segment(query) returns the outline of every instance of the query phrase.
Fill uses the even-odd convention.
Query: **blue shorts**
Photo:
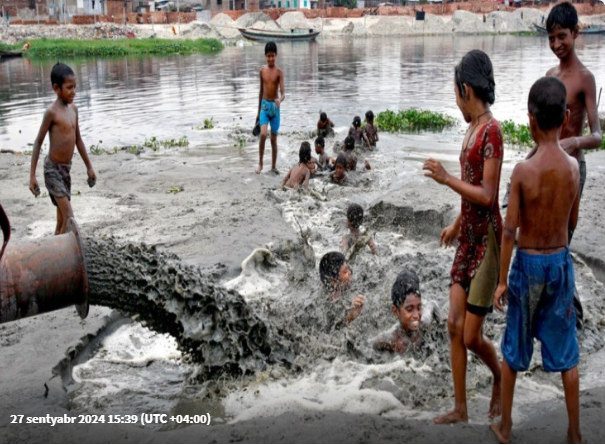
[[[526,371],[529,367],[533,352],[533,337],[537,338],[541,343],[543,369],[549,372],[562,372],[573,368],[579,364],[579,348],[576,332],[576,318],[573,304],[574,288],[574,271],[569,249],[551,254],[531,254],[518,250],[512,266],[509,278],[508,306],[506,327],[501,346],[503,356],[510,368],[516,371]]]
[[[277,135],[280,125],[280,108],[276,106],[275,101],[270,101],[262,99],[259,119],[259,123],[261,127],[265,125],[270,124],[271,132]]]

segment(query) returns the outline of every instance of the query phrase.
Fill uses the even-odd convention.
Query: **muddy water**
[[[220,270],[213,274],[182,265],[176,257],[163,257],[149,247],[89,239],[86,246],[94,301],[120,309],[135,318],[135,324],[120,322],[110,328],[69,375],[73,407],[79,411],[129,414],[146,411],[198,414],[208,412],[228,422],[300,409],[333,409],[393,416],[426,417],[452,403],[446,326],[448,277],[453,252],[438,249],[435,234],[451,219],[456,203],[428,202],[413,190],[422,186],[420,160],[434,154],[455,167],[462,137],[460,127],[442,134],[381,135],[379,151],[368,155],[374,170],[353,175],[351,187],[340,188],[315,179],[311,185],[329,199],[326,203],[294,192],[267,192],[266,201],[281,210],[283,221],[301,233],[300,242],[267,247],[268,253],[253,257],[238,277],[220,280]],[[457,115],[451,79],[454,63],[468,50],[477,46],[489,52],[495,65],[499,96],[493,111],[498,118],[523,121],[525,98],[531,84],[555,61],[544,40],[536,37],[478,37],[466,38],[330,40],[310,45],[280,45],[280,63],[286,72],[288,98],[283,108],[280,165],[291,164],[299,145],[324,109],[337,124],[338,138],[343,136],[353,116],[370,108],[375,111],[416,106]],[[257,104],[257,76],[262,47],[228,48],[216,56],[73,62],[80,83],[79,102],[83,138],[90,144],[102,139],[105,146],[139,143],[147,137],[176,138],[186,134],[192,143],[188,153],[202,162],[231,162],[247,172],[257,147],[247,131]],[[16,60],[0,65],[1,93],[6,99],[0,106],[3,142],[8,149],[26,147],[51,94],[41,79],[48,77],[50,64]],[[420,350],[401,356],[373,352],[369,341],[396,322],[389,310],[390,285],[402,267],[413,267],[421,278],[423,298],[441,308]],[[345,210],[352,201],[366,208],[366,225],[376,232],[379,256],[364,252],[353,262],[353,285],[339,305],[328,305],[317,281],[316,263],[325,252],[338,249],[346,231]],[[527,403],[562,397],[556,379],[539,371],[539,359],[531,371],[519,378],[515,419],[536,408]],[[470,355],[468,381],[473,419],[485,419],[491,383],[488,370]],[[602,312],[602,286],[587,267],[578,262],[578,279],[587,312]],[[335,332],[330,325],[331,311],[343,311],[358,292],[368,297],[362,316],[347,328]],[[578,42],[580,54],[593,71],[605,70],[601,39],[585,39]],[[593,352],[601,348],[602,336],[597,326],[589,325],[582,339],[583,356],[593,360]],[[486,325],[486,332],[497,344],[502,334],[505,318],[495,313]],[[217,127],[209,132],[192,129],[211,116]],[[377,204],[377,199],[403,195],[401,202]],[[220,343],[207,326],[220,326],[224,337]],[[244,139],[244,153],[232,147],[239,136]],[[506,161],[516,158],[513,150],[507,150]],[[242,370],[257,371],[242,378]]]

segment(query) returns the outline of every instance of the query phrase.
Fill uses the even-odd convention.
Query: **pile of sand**
[[[502,11],[494,11],[488,15],[486,22],[487,28],[492,32],[504,33],[529,31],[530,29],[528,25],[517,15]]]
[[[380,19],[370,26],[368,28],[369,33],[373,35],[384,36],[394,36],[409,35],[411,32],[411,28],[407,21],[403,17],[391,18],[380,17]]]
[[[425,14],[425,20],[423,21],[414,20],[413,26],[412,28],[414,33],[430,35],[451,34],[452,30],[446,25],[440,17],[432,14]]]
[[[268,20],[270,21],[259,21],[254,23],[251,27],[257,29],[273,31],[280,31],[282,30],[278,24],[274,21],[272,20]]]
[[[520,8],[515,10],[511,15],[521,18],[521,15],[523,15],[522,19],[529,28],[530,30],[534,30],[533,25],[535,23],[541,26],[545,26],[546,17],[546,13],[536,9],[530,8]],[[542,24],[542,18],[544,15],[544,24]]]
[[[256,27],[254,24],[260,22],[271,22],[273,21],[270,17],[265,14],[261,12],[250,12],[252,13],[247,13],[238,18],[235,22],[236,26],[241,28]]]
[[[298,29],[309,29],[313,27],[306,18],[302,12],[296,11],[294,12],[288,12],[281,16],[277,21],[280,27],[285,30]]]
[[[196,21],[191,23],[188,29],[182,31],[181,35],[190,38],[213,38],[218,39],[221,37],[217,30],[213,27],[205,23]]]
[[[225,14],[222,13],[217,15],[211,19],[210,23],[217,31],[223,38],[229,39],[233,39],[241,37],[241,35],[237,28],[236,22],[232,18]]]
[[[450,22],[450,25],[454,33],[465,34],[473,34],[490,32],[493,30],[486,26],[478,16],[473,13],[461,10],[457,10],[454,14]]]

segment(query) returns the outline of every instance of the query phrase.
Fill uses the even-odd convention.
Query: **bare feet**
[[[493,383],[492,392],[488,416],[491,420],[501,415],[501,401],[500,397],[501,391],[501,386],[500,381]]]
[[[444,414],[440,416],[434,418],[433,420],[435,424],[447,424],[461,422],[468,422],[468,415],[466,410],[460,410],[456,408],[450,412]]]
[[[489,427],[495,435],[499,442],[503,444],[509,444],[510,442],[510,429],[507,431],[503,428],[501,422],[500,422],[493,424],[489,425]]]
[[[257,167],[257,169],[255,171],[256,174],[260,174],[263,168],[263,165],[261,164],[260,163]]]
[[[567,436],[568,440],[568,443],[572,444],[576,443],[577,444],[582,444],[587,443],[584,439],[583,441],[581,434],[578,432],[573,432],[568,428]]]

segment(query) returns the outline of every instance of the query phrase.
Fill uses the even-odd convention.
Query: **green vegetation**
[[[209,118],[211,119],[204,119],[203,124],[203,125],[198,126],[194,126],[193,129],[198,130],[202,130],[213,129],[214,127],[214,123],[213,118]]]
[[[500,122],[504,140],[504,142],[508,143],[514,146],[518,146],[533,147],[534,143],[528,125],[520,124],[516,124],[510,120],[505,120]]]
[[[439,131],[456,125],[457,121],[452,117],[445,114],[424,110],[412,109],[396,111],[387,110],[379,113],[375,119],[375,123],[380,130],[390,132],[415,132],[425,130]]]
[[[100,140],[99,139],[98,144],[92,144],[89,149],[89,152],[94,155],[104,155],[102,154],[112,155],[116,154],[118,151],[118,147],[116,146],[110,149],[105,149],[101,147],[102,141]]]
[[[185,147],[189,145],[189,142],[187,136],[182,136],[179,140],[175,139],[159,140],[154,135],[151,139],[147,140],[147,138],[143,144],[143,147],[151,148],[153,151],[157,151],[161,148]]]
[[[182,54],[192,54],[216,52],[223,48],[222,43],[215,39],[179,40],[157,39],[130,39],[92,40],[60,39],[43,39],[30,40],[31,48],[23,54],[31,58],[80,57],[102,57],[121,56],[138,54],[153,55]],[[7,50],[20,50],[24,44],[9,45],[0,42],[0,49]]]
[[[184,190],[184,187],[182,186],[175,186],[166,190],[166,193],[169,194],[176,194]]]

